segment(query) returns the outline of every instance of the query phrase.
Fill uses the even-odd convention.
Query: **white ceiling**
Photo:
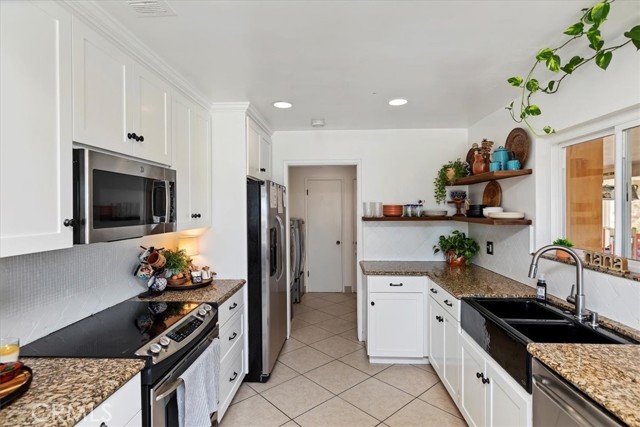
[[[140,18],[124,0],[99,1],[102,7],[190,82],[205,98],[215,102],[250,101],[264,115],[274,130],[309,130],[311,118],[325,118],[327,129],[444,128],[467,127],[485,115],[507,105],[518,93],[506,84],[506,78],[526,71],[538,49],[564,40],[562,30],[578,20],[580,8],[593,5],[596,0],[586,0],[354,1],[244,1],[184,0],[167,1],[178,15],[172,17]],[[640,0],[618,0],[612,7],[608,29],[630,27],[640,14]],[[291,110],[278,110],[270,106],[274,100],[287,100],[295,104]],[[389,107],[387,100],[403,96],[410,101],[405,107]]]

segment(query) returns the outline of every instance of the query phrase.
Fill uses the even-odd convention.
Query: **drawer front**
[[[244,348],[242,346],[237,347],[237,351],[232,352],[226,360],[221,363],[219,383],[219,408],[226,408],[229,404],[233,397],[231,393],[236,385],[243,380],[244,376],[243,362],[244,358]]]
[[[220,306],[218,311],[219,319],[219,324],[221,327],[236,313],[242,311],[244,304],[244,295],[245,285],[239,289],[239,290]]]
[[[141,410],[141,389],[140,374],[137,374],[108,398],[98,406],[76,425],[78,427],[99,427],[103,424],[111,426],[126,426]]]
[[[460,305],[460,300],[455,298],[448,292],[438,285],[433,282],[434,281],[429,280],[428,287],[429,293],[440,306],[454,318],[454,320],[459,321]]]
[[[368,292],[386,292],[401,293],[405,292],[420,293],[425,292],[427,288],[427,278],[423,276],[367,276],[367,284]]]
[[[244,314],[242,311],[234,314],[233,316],[220,330],[219,336],[221,341],[220,348],[221,361],[224,361],[231,351],[239,345],[242,346],[244,342]]]

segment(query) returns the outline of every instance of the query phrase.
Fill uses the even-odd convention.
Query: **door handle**
[[[447,298],[446,300],[444,300],[445,305],[450,306],[448,307],[452,307],[453,304],[450,302],[449,301]]]
[[[233,310],[234,309],[238,306],[237,302],[234,302],[233,305],[232,304],[229,308],[229,310]]]
[[[230,341],[234,340],[237,336],[237,334],[235,331],[232,336],[229,337],[229,341]]]
[[[238,373],[234,371],[234,372],[233,376],[229,379],[230,382],[234,381],[237,378],[238,374]]]
[[[430,291],[435,294],[439,293],[438,292],[436,289],[432,288],[431,287]]]
[[[395,284],[393,283],[389,283],[389,286],[398,287],[404,286],[403,285],[403,283],[399,283]]]
[[[339,239],[337,242],[336,240],[336,245],[340,245],[341,243],[341,242]]]

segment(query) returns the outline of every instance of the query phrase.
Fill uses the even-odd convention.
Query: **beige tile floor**
[[[301,304],[294,304],[291,338],[285,343],[268,383],[243,383],[222,421],[221,427],[274,426],[319,426],[323,427],[356,426],[467,426],[458,410],[430,365],[399,365],[369,364],[364,343],[356,341],[356,294],[326,293],[312,293],[304,296]]]

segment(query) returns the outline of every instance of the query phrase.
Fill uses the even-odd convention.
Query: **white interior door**
[[[343,245],[342,238],[342,180],[306,180],[307,196],[306,200],[307,228],[307,264],[308,278],[307,291],[312,292],[343,292],[342,259],[342,249]]]

